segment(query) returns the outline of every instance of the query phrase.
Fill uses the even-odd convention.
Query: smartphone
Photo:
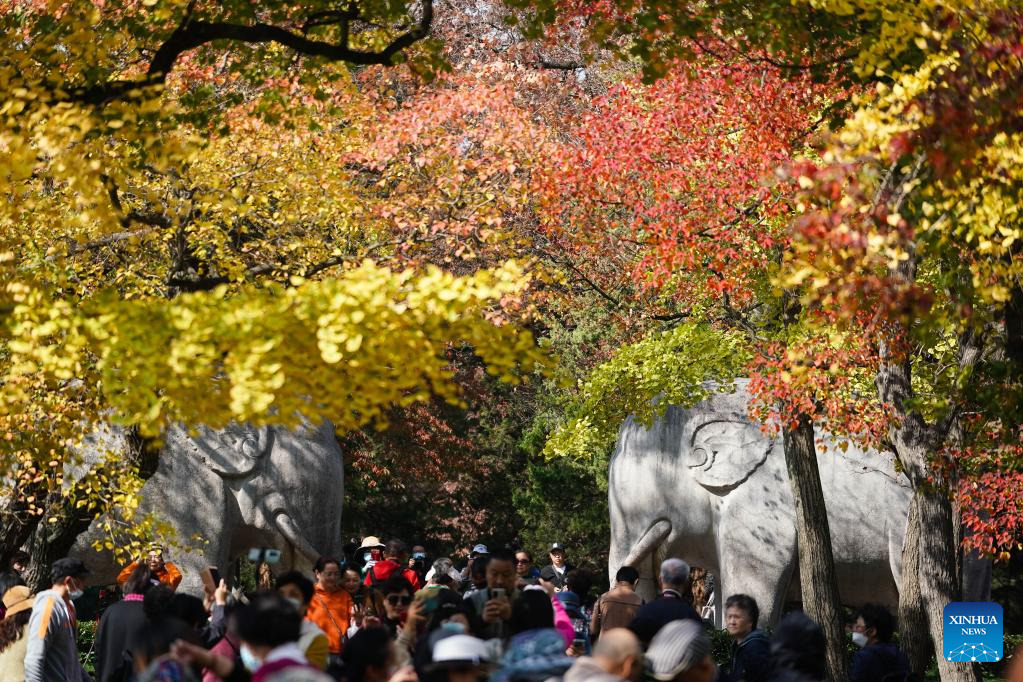
[[[208,594],[212,594],[220,584],[220,575],[216,566],[208,566],[200,571],[200,577],[205,590]]]
[[[490,590],[490,595],[492,599],[506,598],[506,588],[495,587]]]

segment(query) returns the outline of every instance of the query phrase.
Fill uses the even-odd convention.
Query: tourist
[[[122,587],[124,595],[123,599],[107,608],[99,622],[95,639],[96,656],[95,669],[99,682],[119,682],[129,679],[133,668],[133,663],[129,645],[130,636],[139,630],[148,621],[143,606],[144,596],[150,589],[156,579],[148,567],[140,564],[132,573]]]
[[[411,554],[408,560],[408,568],[415,573],[419,580],[419,585],[424,585],[426,581],[425,575],[428,569],[428,564],[427,553],[425,547],[421,545],[413,545]]]
[[[654,636],[646,653],[646,659],[649,663],[654,679],[666,682],[711,682],[717,676],[717,669],[711,655],[711,641],[700,621],[690,619],[670,621]]]
[[[386,628],[393,638],[397,638],[402,632],[408,618],[413,601],[413,586],[400,574],[394,574],[378,588],[384,597],[384,616],[380,620],[382,625]],[[405,646],[414,646],[416,633],[413,631],[418,624],[414,619],[408,626],[404,641]]]
[[[24,576],[30,564],[31,558],[29,554],[22,550],[17,550],[12,555],[10,561],[10,570],[16,573],[20,576]]]
[[[529,586],[514,600],[507,626],[510,637],[498,671],[492,679],[495,682],[525,680],[545,680],[551,677],[561,677],[571,666],[575,660],[565,654],[570,641],[566,644],[563,634],[554,628],[554,604],[558,601],[538,586]],[[496,559],[496,555],[492,558],[491,566]]]
[[[462,581],[462,588],[464,595],[486,586],[478,584],[477,577],[481,574],[485,574],[485,564],[489,559],[490,553],[486,545],[478,544],[472,548],[467,564],[463,570],[461,575]]]
[[[464,634],[456,634],[438,640],[432,649],[431,661],[427,668],[430,674],[425,682],[480,682],[487,678],[490,660],[490,653],[485,643],[480,639]]]
[[[728,597],[725,604],[725,628],[733,639],[730,651],[730,661],[726,679],[732,682],[763,682],[766,678],[770,657],[770,642],[763,630],[758,629],[759,610],[756,600],[747,595],[738,594]]]
[[[29,624],[28,644],[25,662],[25,677],[27,682],[79,682],[89,680],[80,662],[76,641],[77,629],[77,617],[73,601],[82,596],[89,571],[79,559],[64,558],[55,561],[51,569],[51,588],[39,593],[35,599]]]
[[[326,670],[330,651],[328,638],[322,629],[306,617],[311,602],[315,593],[314,583],[298,571],[289,571],[278,576],[275,583],[278,593],[293,604],[303,618],[301,624],[300,635],[297,643],[307,661],[313,666],[320,670]]]
[[[567,574],[573,567],[566,562],[566,554],[564,546],[560,543],[556,542],[551,544],[549,555],[551,563],[540,571],[540,578],[554,584],[556,592],[560,592],[566,590],[565,578]]]
[[[640,607],[637,611],[635,617],[629,626],[644,644],[649,644],[657,632],[668,623],[675,620],[690,619],[701,622],[700,618],[683,596],[689,591],[689,565],[679,558],[670,558],[661,563],[659,581],[661,592],[659,598]]]
[[[347,591],[353,602],[357,606],[361,606],[365,597],[365,591],[359,571],[354,568],[349,567],[343,569],[341,581],[343,589]]]
[[[415,591],[421,588],[420,578],[415,571],[407,567],[408,561],[408,553],[405,543],[397,539],[391,539],[386,545],[384,551],[384,559],[376,563],[366,574],[364,581],[365,586],[378,587],[396,573],[402,575],[412,586]]]
[[[151,545],[144,560],[137,560],[130,563],[121,571],[117,578],[118,585],[123,585],[137,568],[144,563],[158,580],[175,591],[182,580],[182,574],[175,564],[164,559],[164,547],[157,545]]]
[[[330,557],[321,557],[314,566],[314,574],[316,581],[313,597],[305,616],[327,635],[329,652],[328,657],[328,672],[340,668],[344,641],[348,633],[354,604],[351,594],[341,587],[341,565],[337,559]]]
[[[895,619],[885,607],[877,604],[866,604],[858,611],[853,627],[852,641],[861,649],[853,655],[849,682],[865,682],[882,679],[886,675],[909,674],[910,664],[907,657],[892,640],[895,629]]]
[[[399,678],[392,677],[392,670],[395,666],[394,646],[391,638],[386,630],[376,627],[361,629],[349,641],[344,653],[344,679],[349,682],[398,682],[398,679],[415,680],[412,667],[405,668]]]
[[[359,547],[356,551],[356,555],[362,567],[362,573],[360,578],[366,576],[376,563],[383,558],[382,553],[385,546],[376,536],[366,536]]]
[[[1023,644],[1019,644],[1012,655],[1006,675],[1005,682],[1023,682]]]
[[[640,682],[644,672],[642,647],[637,637],[627,628],[612,628],[606,630],[598,642],[593,646],[592,657],[584,656],[578,659],[564,676],[564,682]]]
[[[822,629],[811,619],[802,612],[792,612],[785,616],[774,630],[771,642],[771,660],[769,682],[823,682],[826,678],[826,641]]]
[[[226,606],[225,611],[229,625],[224,637],[209,650],[211,654],[216,654],[234,662],[235,668],[239,670],[245,669],[241,659],[241,644],[237,636],[234,624],[234,610],[240,602],[234,601]],[[203,671],[202,682],[222,682],[221,678],[207,666]]]
[[[137,682],[196,682],[197,678],[188,662],[180,660],[170,655],[172,646],[177,642],[187,642],[197,646],[193,629],[185,623],[174,617],[163,617],[155,620],[147,620],[130,635],[129,647],[135,675],[129,678]]]
[[[35,597],[27,586],[15,585],[6,590],[1,597],[6,616],[0,622],[0,679],[4,682],[25,682],[25,664],[28,642],[26,635],[27,626],[31,617],[32,607]]]
[[[481,555],[474,558],[470,559],[471,564],[467,567],[470,572],[470,577],[471,581],[468,588],[463,592],[463,597],[468,599],[475,593],[486,588],[487,584],[487,569],[490,559],[490,555]]]
[[[469,594],[465,598],[472,634],[483,639],[505,639],[509,634],[506,623],[512,618],[512,604],[520,593],[517,587],[517,575],[514,568],[514,555],[508,552],[500,551],[486,559],[485,585],[480,589]]]
[[[708,604],[708,599],[711,595],[708,587],[709,575],[704,567],[692,566],[690,572],[690,579],[692,600],[691,604],[696,612],[700,614],[702,618],[706,619],[704,612]]]
[[[575,569],[567,573],[565,580],[566,589],[556,595],[558,600],[562,603],[573,627],[572,655],[576,656],[589,655],[592,650],[589,628],[592,615],[592,609],[588,608],[586,603],[592,584],[592,579],[588,571]]]
[[[639,573],[637,569],[631,566],[622,566],[616,574],[615,586],[599,598],[594,607],[590,627],[591,636],[596,641],[604,630],[628,627],[644,600],[635,591],[639,578]]]
[[[251,674],[251,682],[331,682],[331,678],[308,663],[297,643],[300,634],[302,618],[292,604],[279,594],[272,592],[261,592],[253,596],[248,604],[238,605],[233,614],[233,620],[240,646],[242,664]],[[250,679],[247,675],[240,674],[235,661],[184,642],[175,642],[173,654],[180,660],[199,663],[226,681]]]
[[[518,586],[520,589],[527,584],[536,584],[536,580],[540,577],[540,571],[533,563],[532,555],[526,549],[520,549],[515,553],[516,565],[516,572],[518,576]]]
[[[445,588],[455,592],[460,580],[460,574],[455,567],[451,559],[447,557],[442,557],[434,561],[432,566],[425,577],[428,583],[425,589],[438,589]]]
[[[12,570],[0,573],[0,597],[10,589],[16,586],[25,585],[25,582],[20,574]],[[5,617],[5,610],[1,602],[0,605],[0,621]]]

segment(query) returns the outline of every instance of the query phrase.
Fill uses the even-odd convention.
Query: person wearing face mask
[[[376,563],[382,560],[385,546],[376,536],[366,536],[363,540],[360,546],[356,551],[356,556],[361,564],[362,568],[362,577],[364,578],[370,574]]]
[[[866,604],[858,612],[853,627],[852,640],[861,650],[853,655],[850,682],[871,682],[882,679],[887,675],[909,674],[910,664],[907,657],[891,640],[895,630],[895,620],[891,613],[883,606],[876,604]]]
[[[28,629],[29,638],[25,663],[25,682],[51,682],[57,680],[68,682],[86,682],[91,680],[80,663],[76,641],[77,633],[77,617],[73,601],[81,597],[85,587],[85,579],[90,574],[82,561],[71,558],[65,558],[55,561],[51,569],[52,588],[38,594],[34,603]]]
[[[327,636],[329,648],[328,665],[329,671],[341,666],[340,655],[349,630],[349,622],[353,607],[352,597],[342,586],[342,569],[339,561],[331,557],[321,557],[314,566],[314,574],[317,580],[312,598],[305,616],[309,620],[318,626]]]
[[[298,644],[309,663],[320,670],[326,670],[328,662],[329,648],[328,638],[322,629],[305,617],[315,593],[313,583],[298,571],[292,571],[279,575],[276,580],[276,585],[278,593],[294,605],[303,617]]]

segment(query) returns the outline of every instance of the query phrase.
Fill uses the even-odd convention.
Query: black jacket
[[[98,682],[122,682],[132,679],[134,673],[132,657],[128,649],[128,641],[132,634],[141,629],[147,622],[141,601],[120,601],[110,606],[101,616],[95,640],[96,654],[96,670]]]
[[[675,591],[667,590],[657,599],[640,607],[629,627],[646,647],[659,630],[666,624],[675,620],[691,619],[703,625],[703,621],[693,608]]]
[[[759,629],[754,629],[741,642],[733,642],[731,646],[729,673],[726,679],[730,682],[763,682],[768,676],[770,661],[770,641],[765,632]]]
[[[902,651],[893,643],[878,642],[867,646],[853,655],[850,678],[850,682],[876,682],[883,679],[886,674],[907,674],[911,671],[908,659]]]

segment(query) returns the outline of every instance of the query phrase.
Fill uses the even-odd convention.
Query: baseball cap
[[[3,603],[7,617],[32,609],[35,596],[27,586],[14,586],[8,590],[3,596]]]
[[[65,578],[70,577],[81,578],[90,575],[90,571],[81,560],[70,557],[55,560],[52,566],[51,571],[51,578],[54,583],[58,582]]]
[[[467,635],[457,634],[441,639],[434,645],[432,657],[434,665],[439,667],[447,665],[461,664],[466,665],[477,665],[484,664],[490,661],[490,657],[486,644],[480,639]]]
[[[489,554],[489,551],[486,545],[482,544],[478,544],[472,548],[472,554]]]
[[[561,543],[555,542],[551,544],[550,551],[551,552],[558,550],[562,551],[566,551],[565,546]]]
[[[704,660],[711,652],[711,643],[702,625],[693,620],[686,619],[669,622],[654,636],[646,653],[646,660],[650,663],[654,678],[658,680],[667,681],[674,679],[679,674],[692,668]]]

